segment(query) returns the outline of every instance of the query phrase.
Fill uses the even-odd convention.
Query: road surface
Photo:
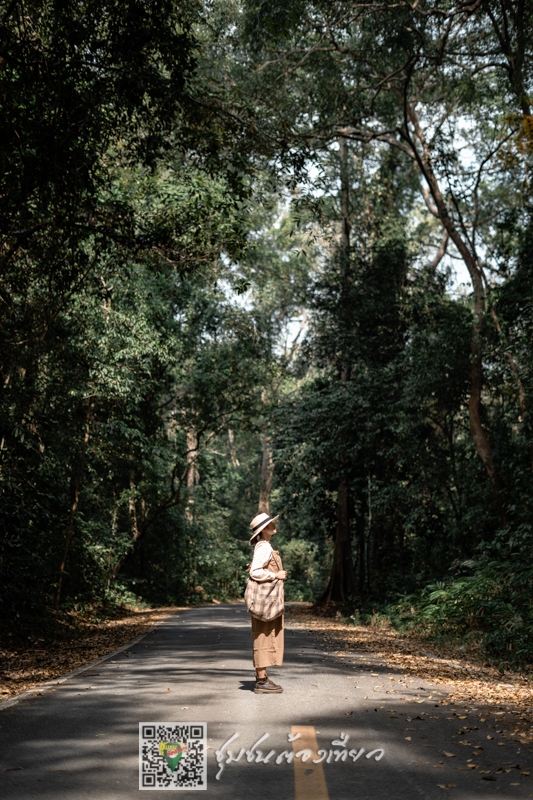
[[[203,722],[207,724],[207,782],[205,791],[181,790],[182,796],[223,800],[404,800],[447,798],[462,800],[533,797],[533,778],[522,775],[533,761],[530,748],[502,739],[471,710],[440,705],[444,689],[421,679],[405,680],[402,673],[362,651],[343,658],[324,652],[322,643],[302,628],[286,629],[285,665],[268,671],[284,687],[283,695],[254,695],[250,623],[243,604],[188,609],[165,618],[138,642],[38,694],[36,690],[13,704],[0,703],[0,800],[119,800],[161,797],[159,789],[139,790],[139,723],[176,723]],[[257,760],[257,751],[273,752],[265,763]]]

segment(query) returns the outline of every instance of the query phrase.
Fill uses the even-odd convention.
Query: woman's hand
[[[274,574],[276,578],[281,580],[285,580],[287,576],[287,572],[285,570],[281,570]]]

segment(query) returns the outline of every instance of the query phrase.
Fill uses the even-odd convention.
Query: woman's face
[[[268,542],[272,536],[277,533],[274,521],[272,521],[264,528],[261,534],[261,538],[265,538]]]

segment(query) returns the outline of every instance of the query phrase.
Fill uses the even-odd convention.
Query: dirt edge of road
[[[156,622],[169,614],[185,609],[180,607],[146,609],[126,608],[117,611],[112,618],[86,618],[70,619],[39,633],[28,636],[25,642],[19,636],[15,642],[0,643],[0,703],[15,697],[29,690],[36,689],[73,671],[91,663],[127,645],[146,633]]]

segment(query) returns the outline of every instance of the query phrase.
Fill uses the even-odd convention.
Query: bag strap
[[[281,566],[279,561],[278,558],[279,553],[276,551],[272,550],[272,557],[275,562],[277,567],[277,571],[279,571],[281,570]]]

